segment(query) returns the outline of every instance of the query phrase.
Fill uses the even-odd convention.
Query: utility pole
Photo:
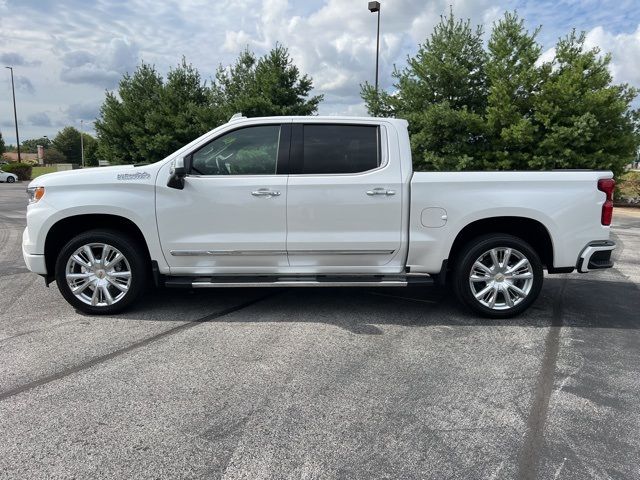
[[[84,158],[83,139],[83,120],[80,121],[81,125],[80,135],[81,145],[81,158],[82,166],[84,169],[85,163]]]
[[[377,93],[378,91],[379,52],[380,28],[380,11],[381,9],[380,2],[376,1],[368,2],[368,10],[372,13],[377,13],[377,33],[376,50],[376,54],[375,87]]]
[[[21,156],[19,136],[18,128],[17,113],[16,106],[15,91],[13,71],[13,68],[9,66],[5,67],[11,70],[11,74],[12,96],[13,96],[14,118],[16,134],[16,140],[18,159],[18,163],[22,162],[21,161]]]

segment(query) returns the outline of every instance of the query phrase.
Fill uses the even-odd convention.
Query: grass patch
[[[57,171],[55,166],[34,166],[32,169],[32,173],[31,178],[33,179],[41,175],[43,175],[48,173],[52,173]]]

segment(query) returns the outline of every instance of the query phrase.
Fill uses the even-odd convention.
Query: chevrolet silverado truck
[[[258,287],[401,287],[409,285],[450,284],[458,299],[477,314],[503,319],[521,313],[533,303],[541,290],[545,268],[548,273],[586,272],[612,266],[610,230],[614,184],[611,171],[513,171],[413,172],[407,122],[401,119],[337,117],[289,117],[245,118],[236,114],[230,121],[197,139],[157,163],[84,169],[43,175],[32,181],[28,188],[27,226],[23,236],[23,255],[28,269],[44,277],[47,285],[55,280],[62,295],[75,308],[88,314],[110,314],[130,306],[148,285],[189,288]]]

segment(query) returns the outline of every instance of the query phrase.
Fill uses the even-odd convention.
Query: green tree
[[[81,134],[79,130],[68,125],[59,132],[51,143],[51,147],[46,149],[45,158],[45,163],[62,163],[66,162],[78,164],[82,164],[82,154],[84,151],[84,162],[86,166],[98,166],[97,155],[97,150],[98,142],[94,137],[87,133],[82,133],[82,144],[80,138]],[[58,151],[51,156],[50,148],[54,148]],[[58,159],[52,162],[51,158]],[[58,153],[62,154],[63,160]]]
[[[302,75],[290,57],[287,49],[281,45],[277,44],[272,50],[258,60],[255,71],[255,79],[258,97],[261,101],[257,110],[256,114],[260,116],[273,115],[293,115],[308,116],[316,113],[319,103],[323,100],[323,95],[318,95],[307,98],[313,88],[313,81],[307,74]]]
[[[625,84],[614,85],[609,70],[611,55],[601,55],[599,49],[585,49],[585,35],[574,32],[558,41],[553,61],[540,64],[541,47],[536,41],[539,28],[529,33],[516,13],[507,13],[494,26],[485,52],[482,45],[480,29],[472,30],[468,22],[457,21],[451,16],[443,18],[403,71],[394,71],[395,91],[391,94],[383,91],[377,92],[368,84],[361,85],[361,93],[370,113],[383,116],[393,115],[408,119],[415,168],[435,170],[454,169],[531,169],[574,168],[610,169],[617,175],[637,155],[640,138],[640,111],[631,108],[639,90]]]
[[[132,75],[125,74],[119,84],[118,95],[112,92],[107,92],[105,101],[100,109],[100,116],[95,123],[95,128],[99,139],[98,156],[113,164],[126,163],[139,163],[147,161],[156,161],[164,157],[167,153],[163,142],[157,138],[167,133],[157,131],[157,122],[148,122],[148,119],[158,111],[162,101],[163,79],[153,66],[143,62]]]
[[[469,21],[456,20],[452,12],[448,16],[442,17],[429,38],[419,48],[415,57],[408,57],[406,69],[393,71],[396,92],[392,95],[378,91],[366,82],[361,88],[361,92],[370,113],[397,116],[408,120],[414,163],[416,170],[477,168],[482,162],[486,145],[486,123],[484,119],[487,101],[487,82],[485,70],[486,53],[483,48],[481,27],[472,28]]]
[[[227,68],[220,66],[210,87],[202,80],[198,70],[183,59],[178,66],[170,70],[165,80],[151,65],[142,63],[132,75],[125,75],[120,82],[117,94],[108,92],[95,125],[98,138],[97,156],[113,163],[137,163],[158,161],[213,128],[225,122],[237,111],[249,116],[280,115],[309,115],[315,113],[322,96],[307,97],[313,86],[308,75],[301,75],[284,47],[277,45],[270,53],[258,59],[248,50],[241,53],[235,64]]]
[[[586,49],[584,43],[586,34],[573,32],[558,41],[554,61],[545,66],[540,92],[534,101],[535,117],[541,131],[541,140],[536,144],[529,167],[534,169],[575,168],[611,169],[617,176],[621,173],[625,165],[633,161],[639,144],[640,111],[631,109],[631,104],[639,92],[626,84],[614,85],[608,67],[612,58],[609,54],[601,55],[598,48]]]
[[[98,146],[98,142],[96,138],[91,135],[87,133],[83,133],[82,136],[83,140],[84,156],[85,166],[98,166],[98,158],[97,154]]]
[[[44,163],[46,164],[69,163],[69,162],[66,156],[54,147],[52,146],[45,151],[44,156]]]
[[[254,108],[253,104],[256,93],[255,77],[256,57],[252,52],[247,49],[240,53],[234,64],[226,68],[220,64],[218,68],[210,92],[212,105],[216,106],[212,119],[215,124],[221,124],[237,111],[247,114]]]
[[[1,131],[0,134],[0,156],[5,152],[6,146],[5,148],[5,143]]]
[[[81,154],[80,131],[72,126],[67,126],[57,133],[52,143],[55,148],[64,155],[69,163],[81,164]]]
[[[488,93],[486,116],[488,132],[489,149],[484,167],[492,169],[527,169],[535,146],[539,140],[539,130],[534,117],[534,101],[542,86],[542,74],[548,67],[539,68],[536,64],[540,57],[542,49],[535,39],[540,29],[539,28],[530,33],[524,28],[524,20],[519,18],[517,13],[508,12],[494,25],[488,44],[488,56],[486,67],[489,88]]]
[[[38,138],[30,139],[21,142],[21,151],[28,153],[37,153],[37,146],[42,145],[45,149],[51,146],[52,141],[46,137],[42,137]]]
[[[147,118],[147,124],[149,129],[153,134],[150,139],[161,158],[180,148],[209,130],[211,125],[208,90],[198,71],[183,58],[180,64],[168,72],[166,80],[163,85],[160,96],[160,102],[155,110],[151,111]]]
[[[324,96],[320,95],[309,97],[313,84],[312,79],[306,74],[302,75],[284,46],[277,44],[270,52],[258,59],[248,50],[241,52],[235,64],[229,68],[219,67],[212,85],[211,92],[212,103],[217,112],[217,122],[226,121],[233,113],[241,112],[247,117],[289,115],[314,115]]]

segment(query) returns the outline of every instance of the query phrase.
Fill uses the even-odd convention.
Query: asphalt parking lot
[[[61,297],[54,283],[45,289],[43,280],[25,269],[20,248],[26,199],[24,184],[0,184],[0,478],[275,478],[530,479],[640,478],[640,213],[616,211],[613,230],[618,244],[615,269],[602,272],[548,277],[539,300],[525,315],[510,321],[481,320],[460,309],[446,291],[435,289],[266,289],[187,292],[174,290],[151,291],[134,310],[112,317],[89,317],[76,313]]]

